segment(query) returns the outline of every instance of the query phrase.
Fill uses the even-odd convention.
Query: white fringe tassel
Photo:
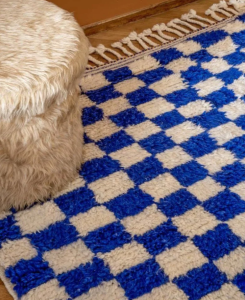
[[[221,0],[219,4],[219,8],[221,8],[227,11],[233,13],[231,14],[237,15],[238,13],[235,9],[228,7],[228,5],[225,0]]]
[[[191,32],[185,28],[182,27],[177,25],[177,24],[182,22],[182,21],[176,18],[166,24],[170,27],[172,27],[176,29],[181,32],[185,32],[183,33],[187,34]]]
[[[197,12],[195,10],[191,9],[188,15],[189,15],[189,18],[195,19],[206,22],[212,25],[212,24],[216,23],[214,21],[207,18],[202,17],[198,15],[197,16]]]
[[[167,26],[163,23],[161,24],[157,24],[153,26],[152,31],[156,31],[160,37],[164,38],[165,39],[170,41],[174,40],[174,37],[166,35],[165,33],[164,35],[162,31],[167,31],[166,28]]]
[[[162,24],[159,24],[160,28],[160,30],[170,32],[168,33],[172,33],[180,37],[183,37],[184,35],[183,33],[175,29],[173,29],[169,27],[164,23],[160,23]],[[158,24],[153,27],[154,28],[156,26],[158,26]]]
[[[214,4],[209,8],[212,10],[216,12],[218,12],[228,17],[231,17],[232,15],[232,14],[226,11],[221,8],[220,8],[219,4]]]
[[[141,34],[134,31],[130,33],[128,37],[123,38],[121,41],[112,43],[111,46],[113,48],[108,48],[101,44],[96,47],[90,47],[89,52],[89,68],[94,68],[94,66],[102,66],[106,63],[111,63],[116,60],[120,60],[134,55],[150,48],[160,46],[158,45],[168,43],[179,37],[183,37],[189,33],[197,31],[200,27],[203,28],[207,27],[223,20],[239,14],[240,12],[245,11],[245,0],[229,0],[229,2],[222,0],[217,4],[214,4],[204,13],[211,18],[200,17],[196,11],[192,9],[187,13],[182,15],[180,19],[176,18],[167,23],[156,24],[151,28],[144,30]],[[106,53],[112,54],[109,57]],[[99,59],[99,58],[104,59],[104,61]],[[110,57],[112,55],[114,59]]]
[[[193,31],[197,30],[197,27],[194,26],[190,24],[188,18],[186,18],[186,15],[182,15],[181,18],[182,19],[174,19],[175,24],[176,23],[184,26],[187,27]]]
[[[113,48],[117,48],[121,50],[122,52],[128,56],[132,56],[133,54],[133,53],[129,51],[124,47],[123,46],[121,42],[116,42],[111,45]]]
[[[122,43],[127,45],[130,49],[137,53],[140,53],[141,51],[140,49],[135,46],[134,45],[131,40],[130,37],[125,37],[127,38],[122,39]]]
[[[245,1],[243,0],[230,0],[228,4],[233,6],[238,12],[244,9],[245,9]]]

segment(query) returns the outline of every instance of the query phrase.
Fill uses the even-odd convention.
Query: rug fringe
[[[233,17],[237,15],[245,9],[245,0],[230,0],[227,3],[225,0],[221,0],[218,4],[213,4],[210,8],[206,10],[205,15],[209,17],[209,19],[198,15],[196,11],[192,9],[187,13],[182,15],[179,19],[175,18],[166,24],[164,23],[154,25],[151,29],[147,29],[140,33],[134,31],[120,41],[112,43],[110,49],[101,44],[96,47],[90,47],[88,69],[93,69],[100,66],[124,59],[152,48],[158,47],[164,44],[171,43],[172,41],[201,29],[198,26],[205,28],[222,21],[225,19]],[[105,52],[110,53],[114,58],[109,57]],[[175,35],[175,37],[168,35],[169,33]]]

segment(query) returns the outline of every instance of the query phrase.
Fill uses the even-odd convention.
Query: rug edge
[[[210,31],[220,27],[234,20],[241,15],[245,13],[245,0],[231,0],[228,2],[224,1],[214,4],[208,9],[205,11],[205,15],[209,16],[209,19],[201,17],[192,9],[187,13],[182,15],[179,19],[177,17],[166,24],[162,23],[153,25],[152,29],[149,28],[138,34],[138,33],[134,31],[120,41],[114,43],[108,48],[101,44],[96,47],[90,47],[89,52],[89,63],[92,63],[96,66],[89,64],[85,73],[85,76],[100,72],[109,68],[114,69],[131,61],[135,61],[143,56],[151,54],[151,53],[159,50],[166,49],[187,39],[208,31]],[[156,26],[160,27],[162,25],[168,28],[168,32],[175,32],[178,37],[173,40],[170,40],[166,42],[161,42],[160,39],[163,39],[161,34],[165,29],[159,32],[160,29],[153,31]],[[153,45],[152,41],[148,38],[154,36],[158,36],[159,42],[160,44]],[[114,55],[115,59],[113,59],[106,54],[106,52]],[[203,28],[200,29],[194,26],[196,23]],[[140,49],[135,46],[136,44],[144,49]],[[124,57],[119,53],[124,53]],[[184,23],[188,24],[188,26],[182,24]],[[187,27],[189,32],[185,31]],[[130,51],[125,48],[126,45]],[[92,56],[94,53],[96,57]],[[219,15],[216,14],[218,11]],[[204,24],[204,26],[199,24]]]

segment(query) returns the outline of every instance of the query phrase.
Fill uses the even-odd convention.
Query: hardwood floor
[[[192,3],[184,5],[179,7],[147,18],[121,26],[114,28],[110,30],[100,32],[96,34],[90,36],[90,41],[93,46],[97,46],[99,44],[103,44],[106,46],[110,46],[114,42],[119,40],[127,36],[130,32],[135,31],[139,33],[145,29],[152,28],[156,24],[162,23],[166,23],[175,18],[179,18],[183,14],[189,12],[190,9],[195,9],[200,16],[205,16],[204,12],[213,4],[219,2],[219,0],[199,0]]]
[[[145,29],[150,28],[154,25],[158,23],[166,23],[174,18],[180,17],[182,14],[186,13],[191,9],[195,9],[200,15],[204,16],[203,12],[213,4],[219,2],[218,0],[198,0],[196,2],[182,6],[172,10],[149,17],[148,18],[131,23],[105,31],[90,36],[91,45],[96,46],[99,44],[103,44],[106,46],[110,46],[110,44],[121,39],[126,36],[132,31],[142,32]],[[11,300],[13,299],[8,293],[0,279],[0,300]]]
[[[3,284],[3,283],[0,279],[0,300],[11,300],[13,299],[7,291],[4,285]]]
[[[107,30],[133,22],[147,18],[147,17],[162,13],[163,11],[167,11],[189,3],[195,2],[197,0],[162,0],[161,3],[156,3],[156,0],[154,0],[154,4],[146,7],[142,7],[137,10],[133,11],[132,10],[128,13],[121,15],[115,17],[98,22],[83,26],[86,35],[90,35],[95,34],[99,32]]]

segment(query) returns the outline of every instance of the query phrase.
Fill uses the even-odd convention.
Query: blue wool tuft
[[[174,48],[170,48],[172,49],[166,49],[160,51],[152,54],[153,57],[160,62],[161,65],[166,65],[172,61],[181,57],[182,55],[182,53],[176,49]]]
[[[193,40],[199,43],[200,43],[203,48],[207,48],[213,44],[214,44],[224,39],[228,36],[228,33],[222,30],[214,30],[216,31],[207,32],[199,35],[193,38]]]
[[[227,281],[225,274],[220,272],[217,267],[211,263],[203,265],[201,268],[194,269],[190,271],[184,276],[182,276],[174,280],[174,284],[175,283],[189,296],[189,300],[198,300],[202,297],[212,292],[220,289],[223,284]]]
[[[230,230],[227,224],[220,224],[213,230],[208,231],[207,233],[201,236],[196,236],[194,239],[194,243],[209,260],[216,260],[228,254],[239,246],[241,245],[240,239]]]
[[[183,72],[182,71],[182,76],[185,80],[187,82],[192,85],[194,85],[201,81],[203,81],[213,76],[209,71],[201,68],[202,67],[195,66],[191,66],[187,71]]]
[[[93,207],[97,205],[92,191],[84,187],[77,189],[67,194],[61,196],[54,200],[55,202],[59,207],[66,215],[66,216],[70,217],[82,212],[83,213],[87,211]]]
[[[163,168],[161,163],[156,159],[152,157],[150,157],[132,166],[128,169],[126,171],[129,177],[138,185],[139,185],[145,182],[145,181],[149,181],[154,178],[161,174],[165,173],[168,170]]]
[[[84,143],[86,144],[94,142],[88,137],[86,133],[84,133]]]
[[[102,252],[103,253],[108,252],[127,243],[131,242],[131,238],[130,234],[126,232],[124,228],[120,223],[121,222],[117,222],[105,226],[88,234],[84,239],[85,243],[89,249],[90,248],[94,253]]]
[[[100,120],[102,120],[103,116],[103,111],[99,108],[95,106],[91,106],[93,107],[88,107],[83,109],[82,119],[83,123],[83,126],[90,125]]]
[[[211,213],[216,216],[216,218],[222,221],[226,221],[245,211],[245,201],[241,200],[239,196],[237,194],[233,193],[228,190],[224,190],[226,191],[220,193],[216,196],[203,203],[204,208]]]
[[[24,295],[29,291],[47,282],[55,277],[53,270],[49,267],[48,262],[43,261],[42,256],[38,256],[30,260],[21,260],[13,267],[9,267],[5,272],[6,276],[11,279],[11,283],[15,285],[14,289],[20,299]]]
[[[163,133],[162,132],[151,136],[150,137],[140,141],[139,144],[141,147],[145,149],[149,152],[153,154],[159,153],[164,151],[164,150],[172,148],[175,145],[173,141]]]
[[[198,181],[202,180],[203,179],[207,176],[208,172],[208,171],[201,166],[201,165],[194,161],[191,161],[191,162],[181,165],[171,170],[172,175],[177,178],[177,179],[183,186],[187,186],[186,187],[191,185]]]
[[[148,85],[149,85],[155,82],[160,80],[165,77],[170,75],[174,73],[172,71],[167,69],[163,67],[161,67],[159,68],[154,70],[146,71],[145,73],[141,74],[138,75],[138,78],[144,82]]]
[[[113,83],[117,83],[121,81],[123,81],[128,78],[132,76],[132,71],[127,67],[123,67],[115,70],[108,70],[104,72],[103,73],[107,80]]]
[[[242,64],[245,60],[245,53],[241,53],[242,52],[238,53],[235,53],[234,55],[234,53],[224,57],[225,60],[231,65],[237,65]]]
[[[31,242],[31,244],[41,252],[49,251],[53,249],[58,249],[63,246],[71,243],[76,241],[78,236],[78,232],[76,231],[75,227],[71,225],[68,221],[64,220],[66,221],[56,223],[51,225],[46,229],[40,232],[39,232],[32,234],[27,235]]]
[[[134,143],[134,142],[133,138],[126,134],[125,131],[122,130],[104,139],[100,140],[97,144],[100,148],[102,150],[109,154],[112,152],[114,152],[123,148],[129,146]]]
[[[149,293],[152,289],[168,282],[168,278],[160,267],[155,261],[156,260],[152,259],[136,266],[124,271],[116,277],[116,278],[120,284],[124,289],[126,293],[125,293],[129,300],[137,298],[146,293]]]
[[[225,87],[224,87],[218,91],[216,91],[210,94],[205,97],[205,100],[210,102],[215,106],[218,108],[222,107],[223,105],[228,104],[233,101],[237,99],[236,98],[233,91],[228,89]]]
[[[126,97],[129,100],[130,104],[134,106],[142,104],[148,102],[153,99],[156,98],[160,97],[160,95],[159,95],[154,91],[153,90],[146,87],[141,87],[143,88],[138,89],[135,91],[127,94]]]
[[[182,189],[177,192],[163,199],[161,199],[160,203],[158,206],[163,212],[167,217],[172,217],[176,216],[181,215],[194,207],[199,203],[197,199],[190,193],[184,189]]]
[[[190,55],[190,58],[198,63],[208,62],[212,60],[213,58],[212,54],[211,56],[208,51],[204,49],[203,49]]]
[[[223,112],[215,111],[209,111],[211,112],[206,112],[199,116],[193,118],[192,121],[194,123],[204,128],[209,129],[219,126],[228,122],[229,122],[229,119],[226,118],[224,113]]]
[[[177,245],[181,242],[183,242],[187,240],[188,239],[179,232],[178,231],[177,227],[172,224],[171,220],[169,220],[165,223],[160,225],[156,228],[144,234],[145,235],[135,237],[135,238],[139,243],[143,244],[150,254],[155,255],[156,255],[169,248],[175,247]]]
[[[244,130],[245,130],[245,115],[242,115],[242,116],[235,120],[235,124],[240,127]]]
[[[242,47],[244,47],[245,45],[245,30],[242,31],[233,33],[231,36],[232,39],[234,43]]]
[[[98,89],[94,91],[88,91],[86,94],[91,100],[97,104],[100,104],[106,102],[107,100],[116,98],[122,96],[122,94],[114,89],[113,85],[109,85],[102,88]]]
[[[116,198],[105,205],[110,210],[115,214],[117,218],[121,219],[128,216],[133,215],[135,215],[142,211],[142,210],[153,203],[153,199],[150,195],[143,193],[140,189],[136,188],[135,189],[131,189],[125,194]]]
[[[233,163],[235,164],[229,165],[228,165],[222,168],[222,171],[219,172],[214,175],[215,180],[219,182],[223,185],[227,187],[232,187],[244,180],[245,176],[245,166],[242,164],[238,162]]]
[[[241,274],[239,274],[234,278],[233,283],[238,286],[238,287],[245,295],[245,271]]]
[[[176,91],[165,96],[166,100],[172,103],[176,106],[176,108],[180,107],[180,106],[188,104],[189,102],[196,101],[199,97],[196,90],[192,88],[189,88],[177,91]]]
[[[20,228],[14,224],[17,222],[15,221],[13,216],[11,215],[10,215],[5,218],[1,220],[0,221],[0,246],[1,248],[1,243],[6,241],[7,240],[14,240],[20,238],[21,236]]]
[[[140,123],[146,120],[146,119],[143,113],[139,112],[136,108],[130,108],[132,109],[128,109],[116,115],[111,116],[110,119],[119,127],[127,127],[131,125],[135,125]]]
[[[101,282],[110,280],[114,277],[110,273],[109,269],[104,265],[103,260],[94,257],[92,263],[87,263],[86,265],[82,265],[78,268],[69,272],[58,275],[58,279],[61,285],[64,286],[67,292],[73,299],[88,291],[90,288],[98,286]]]
[[[237,157],[238,158],[243,159],[245,156],[245,135],[241,136],[243,137],[238,137],[233,139],[225,144],[224,147],[228,150],[235,154]]]
[[[195,158],[196,158],[200,157],[204,155],[212,152],[217,148],[216,141],[209,136],[206,132],[205,132],[201,134],[193,137],[188,140],[188,141],[181,144],[181,147],[183,147],[187,153],[188,153]]]
[[[243,75],[243,73],[237,69],[236,68],[232,68],[228,70],[221,73],[217,75],[217,79],[218,78],[222,79],[225,83],[226,84],[231,84],[237,79]]]
[[[164,130],[165,130],[172,127],[177,125],[180,124],[185,121],[185,119],[177,110],[173,110],[173,111],[165,113],[156,117],[157,118],[152,119],[152,123],[153,122]]]
[[[84,164],[81,172],[79,173],[88,181],[86,182],[90,183],[101,178],[105,177],[114,172],[120,170],[120,166],[118,162],[114,160],[107,156],[104,156],[106,157],[94,159],[85,163]],[[93,170],[93,172],[90,171]]]

